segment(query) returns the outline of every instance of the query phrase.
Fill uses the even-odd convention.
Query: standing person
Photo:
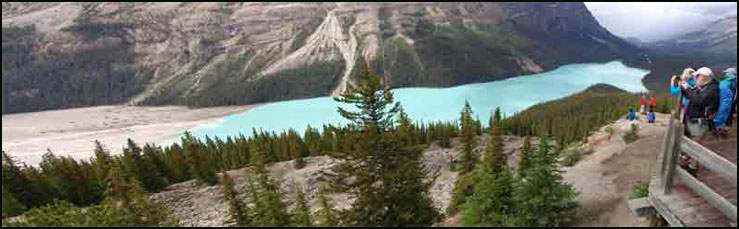
[[[656,97],[654,96],[650,96],[649,109],[651,111],[656,108],[657,104]]]
[[[646,95],[642,95],[641,99],[640,100],[640,108],[639,112],[643,115],[646,114],[646,110],[645,109],[647,102],[647,100]]]
[[[692,137],[700,139],[698,141],[700,144],[705,138],[706,133],[714,127],[713,122],[718,111],[719,107],[719,83],[714,79],[712,71],[708,68],[704,67],[695,72],[694,76],[697,80],[697,86],[693,88],[690,87],[687,82],[683,82],[682,87],[682,92],[690,101],[688,107],[688,114],[690,118],[688,121],[688,129]]]
[[[691,88],[686,81],[681,84],[682,92],[690,101],[688,107],[689,119],[687,124],[689,133],[695,141],[701,144],[705,141],[706,135],[711,129],[714,119],[719,107],[719,92],[718,83],[713,77],[712,71],[708,68],[703,67],[693,74],[697,81],[697,85]],[[699,169],[698,161],[682,153],[679,159],[679,165],[687,170],[691,175],[695,176]]]
[[[635,113],[633,108],[632,107],[629,111],[629,112],[627,116],[627,120],[632,121],[636,120],[636,116],[637,117]]]
[[[656,116],[653,109],[650,109],[648,117],[648,123],[652,124],[656,122]]]
[[[720,101],[719,109],[714,122],[717,130],[721,136],[728,136],[728,130],[727,126],[731,126],[730,119],[732,119],[733,114],[732,111],[735,106],[735,102],[737,83],[736,68],[730,68],[723,71],[726,77],[719,85]]]
[[[673,76],[671,86],[671,94],[674,96],[682,96],[682,104],[680,104],[680,116],[685,132],[684,134],[687,136],[690,136],[687,126],[687,120],[689,120],[689,116],[688,113],[687,108],[689,104],[689,100],[686,96],[681,94],[681,83],[686,82],[692,89],[697,84],[693,76],[695,70],[689,67],[684,70],[682,74],[679,79],[677,76]]]

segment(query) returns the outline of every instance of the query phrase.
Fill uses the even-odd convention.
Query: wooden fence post
[[[676,131],[673,137],[670,141],[669,146],[670,151],[668,152],[670,156],[667,166],[666,172],[663,178],[664,186],[663,184],[664,195],[668,195],[672,192],[671,188],[673,180],[674,179],[678,160],[680,152],[681,152],[680,147],[680,140],[683,136],[680,134],[683,130],[683,125],[678,124],[674,127]]]
[[[661,176],[664,175],[668,162],[670,159],[670,152],[671,152],[669,148],[671,142],[674,137],[673,135],[675,131],[674,126],[674,119],[670,119],[669,124],[668,131],[664,138],[663,144],[662,147],[663,152],[662,159],[662,163],[660,173]]]

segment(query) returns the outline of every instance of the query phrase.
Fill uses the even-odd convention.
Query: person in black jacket
[[[700,139],[697,141],[700,143],[704,140],[706,135],[712,128],[715,116],[718,111],[720,102],[719,93],[719,84],[714,78],[712,72],[709,68],[700,68],[695,74],[698,82],[696,86],[692,88],[688,84],[683,84],[682,89],[683,95],[685,95],[690,101],[688,105],[688,112],[690,119],[688,122],[688,129],[692,137]]]
[[[694,73],[697,83],[695,87],[691,87],[686,83],[682,83],[682,92],[685,97],[689,99],[687,110],[690,119],[687,122],[688,132],[693,139],[701,145],[706,139],[706,135],[712,128],[714,118],[719,109],[720,100],[719,93],[719,83],[714,79],[712,71],[708,68],[703,67]],[[699,167],[698,161],[682,153],[679,159],[679,164],[692,175],[696,177]]]

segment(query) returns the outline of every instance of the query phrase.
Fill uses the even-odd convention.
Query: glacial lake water
[[[475,116],[486,126],[493,110],[498,106],[507,117],[524,110],[536,104],[561,98],[578,93],[595,84],[609,84],[630,92],[643,92],[647,90],[642,83],[642,78],[650,72],[642,69],[626,67],[620,60],[607,63],[566,65],[549,72],[511,78],[506,80],[466,85],[448,88],[405,88],[393,90],[395,97],[412,119],[419,122],[453,121],[458,119],[465,101],[469,101]],[[252,136],[252,129],[278,133],[292,128],[302,135],[308,126],[321,129],[324,124],[342,125],[349,123],[338,114],[337,107],[350,108],[336,102],[330,97],[317,98],[272,103],[241,113],[223,118],[220,122],[193,128],[193,134],[200,139],[206,136],[224,138],[241,134],[247,137]]]

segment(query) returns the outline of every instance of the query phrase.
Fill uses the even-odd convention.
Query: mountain
[[[653,62],[650,65],[651,72],[645,77],[643,81],[645,85],[650,91],[657,92],[668,92],[671,76],[681,74],[686,67],[698,68],[703,67],[709,67],[719,76],[721,70],[731,67],[736,67],[737,53],[737,16],[732,16],[717,21],[699,31],[686,34],[677,38],[651,43],[642,44],[640,47],[646,50],[650,58]]]
[[[690,53],[690,55],[694,55],[709,56],[713,58],[736,62],[737,54],[737,16],[722,19],[715,22],[696,32],[689,33],[676,38],[658,42],[647,45],[647,48],[660,52]]]
[[[583,3],[476,2],[364,3],[169,3],[2,3],[2,113],[10,113],[120,103],[147,105],[178,105],[205,106],[249,104],[338,94],[354,81],[364,60],[393,87],[421,86],[428,87],[443,87],[496,80],[550,70],[565,64],[623,59],[630,63],[638,58],[639,49],[612,34],[598,24]]]

